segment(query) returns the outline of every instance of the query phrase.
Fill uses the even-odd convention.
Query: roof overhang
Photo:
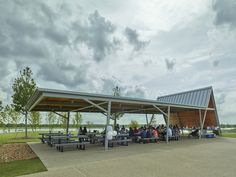
[[[159,102],[155,100],[141,99],[126,97],[119,97],[107,95],[88,93],[69,91],[39,88],[35,92],[31,97],[26,105],[26,109],[30,111],[42,111],[49,112],[47,111],[60,112],[84,112],[101,113],[105,112],[101,109],[99,107],[107,110],[108,102],[111,101],[111,113],[119,112],[124,113],[152,114],[162,114],[162,111],[167,112],[167,109],[170,105],[171,109],[171,112],[176,112],[186,110],[194,109],[215,110],[212,108],[201,107],[175,104],[171,104],[167,103]],[[99,106],[97,107],[91,104],[91,102]],[[157,106],[160,110],[156,109]]]

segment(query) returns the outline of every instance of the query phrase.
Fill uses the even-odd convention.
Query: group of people
[[[180,133],[178,126],[179,125],[173,125],[175,126],[170,125],[167,129],[167,127],[163,125],[160,125],[156,127],[148,126],[150,127],[145,126],[138,128],[135,127],[134,129],[130,127],[129,134],[131,137],[134,136],[141,136],[141,138],[150,138],[154,137],[155,138],[159,137],[161,139],[166,139],[167,135],[167,131],[168,132],[168,136],[169,138],[174,137],[179,137],[179,133]]]
[[[166,139],[167,135],[167,130],[168,132],[168,136],[169,138],[174,137],[178,138],[180,134],[180,131],[178,125],[173,125],[175,126],[169,125],[168,129],[165,125],[159,125],[155,127],[153,126],[146,126],[146,125],[139,128],[135,127],[135,128],[130,127],[129,130],[125,129],[125,128],[124,124],[120,129],[120,125],[119,127],[118,123],[115,127],[115,131],[118,131],[116,132],[121,134],[125,133],[128,133],[130,137],[138,137],[138,136],[142,138],[150,138],[154,137],[155,138],[159,137],[161,139]]]
[[[86,135],[88,131],[87,132],[87,127],[86,126],[82,128],[82,127],[79,128],[78,135]]]

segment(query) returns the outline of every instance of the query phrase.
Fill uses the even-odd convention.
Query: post
[[[68,112],[67,116],[67,120],[66,131],[67,136],[69,132],[69,126],[70,116],[70,112]]]
[[[148,118],[147,114],[145,114],[146,118],[146,124],[148,127]]]
[[[25,138],[28,138],[27,129],[27,123],[28,115],[28,111],[26,111],[25,114]]]
[[[207,109],[205,109],[203,120],[202,120],[201,133],[202,134],[204,126],[207,113]]]
[[[202,127],[201,129],[202,125],[202,117],[201,110],[199,108],[199,112],[200,126],[199,135],[199,139],[201,139],[202,134],[201,130],[202,132]]]
[[[170,106],[168,106],[168,112],[167,121],[166,134],[166,143],[168,143],[169,139],[169,131],[168,133],[169,126],[170,112]]]
[[[108,149],[108,129],[107,128],[109,124],[111,111],[111,101],[109,101],[108,103],[107,118],[106,125],[106,129],[105,144],[105,151],[109,150]]]

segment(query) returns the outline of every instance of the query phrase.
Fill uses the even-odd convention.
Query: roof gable
[[[205,87],[207,88],[202,88],[179,93],[163,96],[157,98],[157,101],[165,103],[177,104],[184,105],[192,106],[205,107],[207,108],[209,103],[210,98],[213,90],[212,87]]]

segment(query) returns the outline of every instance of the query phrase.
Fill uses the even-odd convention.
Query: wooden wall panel
[[[199,112],[198,110],[194,111],[187,111],[176,113],[172,113],[170,119],[170,124],[174,125],[176,124],[180,127],[186,127],[190,128],[195,127],[200,127],[200,123]],[[208,111],[206,115],[205,124],[204,123],[204,128],[215,126],[217,126],[217,124],[214,111]],[[204,116],[204,111],[202,111],[202,120]],[[179,121],[178,119],[179,116]]]

